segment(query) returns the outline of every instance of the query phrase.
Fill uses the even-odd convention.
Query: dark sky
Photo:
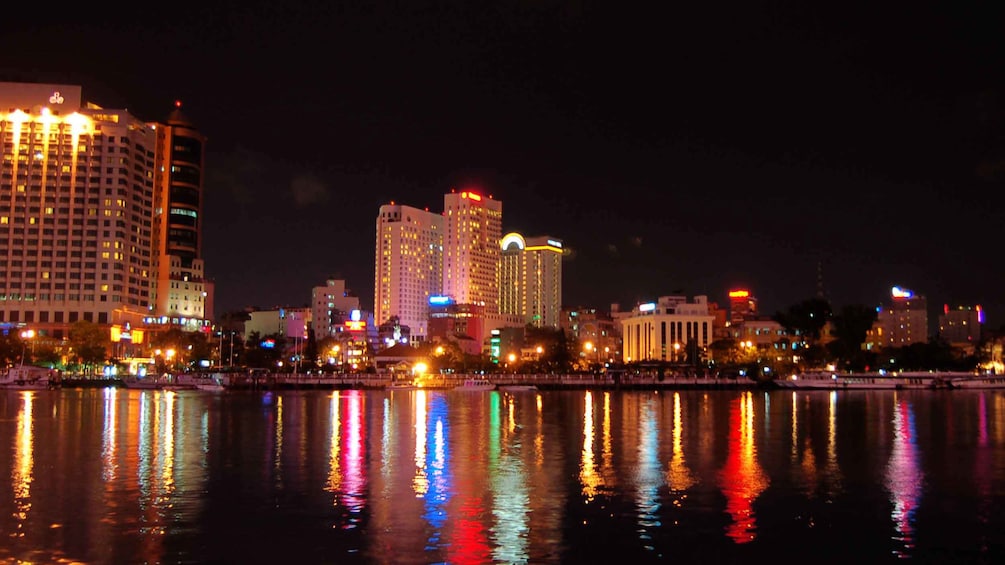
[[[820,264],[825,292],[835,308],[849,304],[879,305],[895,284],[927,296],[932,306],[983,304],[992,328],[1005,323],[1001,249],[1005,175],[1003,10],[1001,2],[879,2],[867,3],[765,2],[636,4],[615,2],[246,2],[169,3],[130,10],[26,14],[0,36],[0,80],[80,83],[85,98],[109,108],[126,107],[143,120],[163,119],[176,99],[209,139],[204,241],[207,275],[217,281],[217,310],[307,304],[311,287],[331,276],[345,278],[367,308],[372,306],[375,219],[379,205],[391,201],[442,211],[442,195],[453,187],[477,186],[503,202],[504,229],[562,238],[573,251],[565,265],[565,304],[603,308],[680,292],[724,303],[730,287],[748,287],[768,314],[816,295]]]

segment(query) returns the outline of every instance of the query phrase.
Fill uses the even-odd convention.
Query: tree
[[[73,324],[68,333],[68,342],[70,349],[67,359],[72,359],[75,363],[87,368],[103,363],[107,358],[107,347],[109,343],[109,337],[99,325],[81,319]]]
[[[831,317],[831,306],[826,300],[819,298],[812,298],[791,306],[784,312],[777,312],[772,318],[781,325],[789,335],[798,336],[811,344],[819,339],[823,328]]]
[[[876,310],[862,305],[845,305],[832,318],[833,335],[836,339],[827,345],[830,355],[837,360],[843,369],[860,371],[875,364],[874,354],[862,350],[862,345],[877,318]]]

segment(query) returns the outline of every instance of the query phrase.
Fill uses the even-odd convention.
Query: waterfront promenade
[[[415,380],[420,387],[426,389],[452,389],[468,378],[484,378],[497,386],[520,385],[532,385],[541,390],[598,389],[610,390],[677,389],[745,389],[756,388],[758,384],[749,379],[708,376],[669,376],[589,374],[458,374],[424,375]],[[391,385],[393,376],[385,374],[310,375],[285,373],[252,376],[244,375],[231,376],[226,386],[231,389],[275,389],[279,390],[296,389],[383,389]]]

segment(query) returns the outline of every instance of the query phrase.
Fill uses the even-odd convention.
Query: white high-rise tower
[[[426,210],[392,203],[380,207],[376,225],[375,291],[374,300],[374,322],[380,324],[397,315],[401,325],[409,327],[413,341],[423,341],[428,337],[429,297],[441,294],[443,260],[444,217]]]

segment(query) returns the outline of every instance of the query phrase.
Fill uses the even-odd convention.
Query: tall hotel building
[[[111,110],[83,103],[80,86],[18,83],[0,83],[0,142],[2,146],[0,180],[0,322],[28,326],[54,338],[65,337],[71,324],[81,319],[114,328],[139,327],[153,316],[175,321],[184,316],[203,319],[209,291],[201,287],[202,269],[198,245],[200,231],[202,140],[187,123],[176,121],[163,125],[143,122],[124,110]]]
[[[502,202],[470,191],[445,193],[443,215],[444,219],[443,294],[458,304],[471,304],[483,307],[486,314],[499,314],[499,276],[500,242],[502,235]]]
[[[520,316],[525,323],[537,327],[559,329],[561,321],[562,264],[563,246],[561,240],[548,236],[526,238],[514,232],[505,235],[500,242],[501,251],[499,301],[500,313]]]
[[[380,207],[376,225],[377,243],[376,247],[374,311],[375,323],[382,324],[393,316],[397,316],[401,325],[409,326],[413,341],[424,341],[428,336],[429,298],[441,294],[443,279],[444,216],[421,209],[392,203]]]

